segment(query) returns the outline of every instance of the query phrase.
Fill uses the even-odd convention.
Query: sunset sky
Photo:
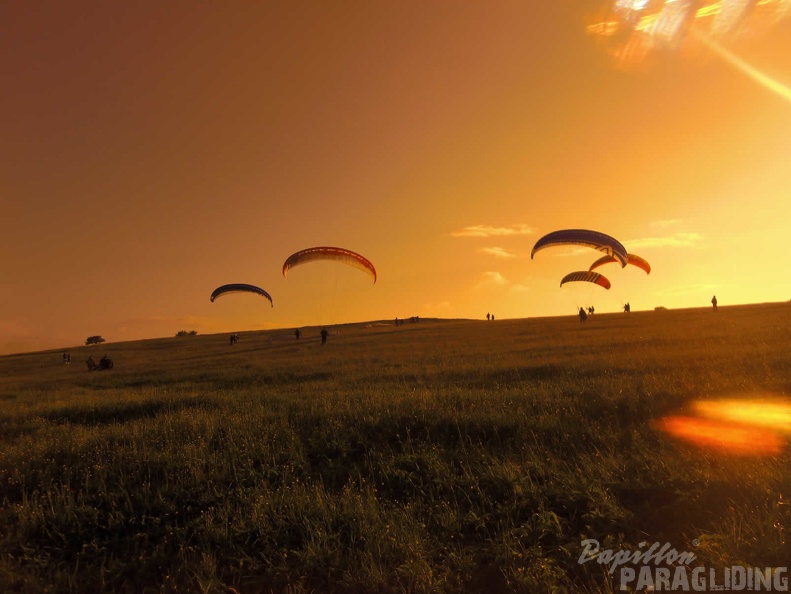
[[[714,26],[698,22],[686,36],[635,51],[623,34],[606,37],[595,26],[616,15],[601,1],[368,0],[340,2],[83,2],[65,2],[6,2],[0,5],[0,354],[79,345],[96,333],[111,342],[169,336],[184,328],[203,334],[407,317],[517,318],[574,314],[576,307],[594,305],[598,312],[615,312],[628,300],[633,310],[706,306],[714,293],[722,305],[791,300],[791,23],[789,1],[760,2],[732,35],[713,40]],[[609,234],[652,265],[651,274],[611,264],[597,269],[613,283],[609,291],[588,283],[558,284],[567,272],[586,269],[600,254],[592,250],[546,249],[529,258],[532,245],[544,234],[562,228],[589,228]],[[313,262],[281,275],[282,262],[296,250],[319,245],[341,246],[365,255],[378,269],[378,282],[351,267]],[[251,283],[269,291],[275,306],[254,295],[229,295],[210,303],[210,292],[224,283]]]

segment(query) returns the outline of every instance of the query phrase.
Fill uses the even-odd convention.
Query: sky
[[[0,354],[77,346],[94,334],[113,342],[171,336],[182,329],[207,334],[422,316],[449,318],[521,318],[575,314],[580,305],[614,313],[629,301],[632,311],[707,306],[715,293],[721,305],[791,300],[791,90],[791,1],[762,0],[745,12],[745,0],[697,3],[715,15],[672,20],[688,0],[661,2],[574,0],[547,1],[397,0],[214,2],[0,2]],[[610,291],[589,283],[558,284],[565,273],[585,269],[602,254],[589,249],[553,248],[529,255],[540,236],[564,228],[594,229],[612,236],[651,264],[651,273],[611,264],[598,269],[612,284]],[[377,268],[378,281],[342,264],[314,262],[281,274],[284,259],[300,249],[323,245],[343,247],[365,255]],[[250,283],[269,291],[274,307],[257,295],[231,294],[210,302],[211,291],[225,283]]]

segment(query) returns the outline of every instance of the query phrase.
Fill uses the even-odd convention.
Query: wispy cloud
[[[517,257],[517,254],[500,247],[486,247],[478,249],[478,252],[493,256],[497,258],[509,259]]]
[[[494,271],[487,271],[481,275],[475,288],[479,288],[495,286],[505,286],[509,284],[509,282],[501,273]]]
[[[480,275],[474,289],[495,288],[504,289],[512,293],[524,293],[530,291],[529,278],[522,282],[518,282],[510,280],[505,277],[500,273],[496,271],[488,271]]]
[[[650,222],[650,226],[658,228],[665,228],[677,225],[683,221],[680,219],[661,219],[663,220],[658,220]]]
[[[689,233],[679,232],[671,235],[640,238],[622,242],[629,252],[637,252],[642,249],[647,248],[659,248],[694,247],[698,246],[703,239],[703,236],[697,233]],[[558,257],[570,257],[584,255],[590,253],[590,248],[584,247],[562,246],[563,249],[557,249],[552,251],[552,255]]]
[[[624,242],[624,244],[630,252],[635,248],[637,249],[663,247],[694,247],[698,245],[703,238],[703,236],[697,233],[676,233],[672,235],[663,237],[650,237],[632,240]]]
[[[516,293],[523,293],[528,292],[531,290],[529,286],[525,284],[521,283],[514,283],[509,287],[509,291]]]
[[[464,227],[449,234],[454,237],[500,237],[526,235],[534,234],[535,230],[527,224],[515,224],[508,226],[500,226],[500,227],[485,225],[475,225]]]

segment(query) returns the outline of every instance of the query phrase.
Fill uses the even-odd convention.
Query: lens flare
[[[786,398],[769,394],[754,394],[749,397],[697,400],[690,405],[690,414],[664,417],[657,424],[658,428],[675,437],[689,442],[698,447],[717,450],[723,453],[758,456],[773,456],[782,451],[791,432],[791,402]]]
[[[625,0],[616,0],[607,7],[605,15],[587,27],[588,33],[603,39],[621,67],[630,67],[639,64],[655,49],[689,49],[697,45],[706,47],[753,78],[777,92],[788,91],[787,87],[773,80],[727,50],[720,44],[724,41],[746,36],[754,36],[766,31],[791,15],[791,0],[721,0],[717,1],[667,0],[660,2],[641,2]]]
[[[740,455],[765,456],[771,456],[780,453],[785,442],[774,433],[766,432],[754,427],[730,424],[692,417],[677,416],[663,418],[659,424],[661,429],[673,436],[687,441],[698,447],[718,450],[724,453]]]
[[[718,43],[713,38],[695,30],[693,35],[709,48],[713,52],[741,72],[771,91],[791,102],[791,88],[765,74],[741,58],[737,56]]]
[[[700,415],[711,419],[735,423],[740,423],[779,431],[784,433],[791,434],[791,403],[777,400],[766,401],[762,400],[727,399],[723,400],[713,400],[699,401],[693,404],[693,410]]]

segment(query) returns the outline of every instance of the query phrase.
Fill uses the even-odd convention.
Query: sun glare
[[[690,47],[690,39],[707,47],[716,54],[768,88],[784,96],[791,95],[790,90],[757,70],[720,45],[724,40],[764,30],[789,16],[788,5],[780,0],[723,0],[705,3],[698,7],[691,0],[666,0],[656,8],[645,2],[616,1],[611,6],[602,21],[589,25],[587,29],[590,34],[615,41],[609,48],[621,66],[634,66],[643,60],[652,49]]]
[[[700,415],[711,419],[752,425],[772,429],[791,434],[791,403],[780,401],[770,401],[733,399],[731,400],[721,400],[699,401],[693,405],[693,409]]]
[[[659,425],[661,429],[673,436],[689,442],[698,447],[716,449],[725,453],[741,455],[766,456],[776,455],[782,450],[784,442],[780,437],[771,432],[767,432],[752,426],[731,424],[692,417],[674,416],[663,418]]]
[[[695,416],[671,416],[663,418],[659,423],[660,429],[673,436],[689,442],[698,447],[716,449],[726,453],[746,455],[774,455],[780,452],[786,444],[786,436],[791,434],[791,402],[778,396],[764,395],[760,397],[748,398],[735,398],[716,400],[700,400],[691,404],[691,411]]]
[[[765,74],[738,56],[734,54],[718,43],[714,39],[699,32],[692,33],[713,52],[738,70],[766,88],[787,100],[791,102],[791,88]]]

